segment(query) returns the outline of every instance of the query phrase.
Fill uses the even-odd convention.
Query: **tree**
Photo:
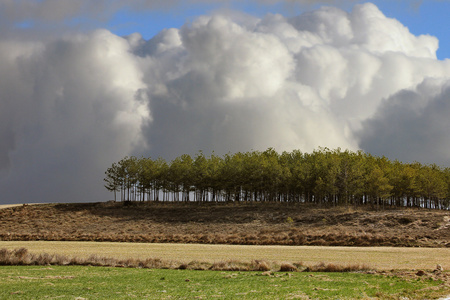
[[[347,150],[339,153],[341,158],[340,163],[339,173],[337,177],[337,184],[339,191],[339,202],[344,205],[351,204],[355,205],[362,202],[362,197],[364,193],[363,186],[364,188],[363,152],[354,153]]]
[[[145,195],[147,195],[147,199],[149,199],[153,189],[154,185],[156,179],[158,174],[155,162],[150,158],[141,158],[138,162],[138,166],[139,170],[138,175],[138,181],[140,185],[141,191],[141,200],[144,201],[145,199]]]
[[[211,201],[215,201],[215,202],[219,201],[219,196],[222,186],[220,175],[221,173],[221,169],[223,166],[223,159],[213,153],[212,153],[210,157],[207,161],[206,173],[206,177],[205,179],[208,190],[211,194]]]
[[[317,153],[315,161],[315,166],[316,180],[314,190],[314,194],[316,199],[316,203],[321,203],[331,205],[337,205],[338,183],[338,176],[340,173],[340,148],[333,152],[326,148],[323,149]]]
[[[200,151],[196,156],[193,162],[192,169],[193,184],[196,191],[195,196],[195,200],[200,201],[207,201],[208,195],[208,187],[209,180],[208,175],[208,168],[209,166],[208,161],[202,152]]]
[[[154,160],[154,167],[155,173],[153,185],[153,198],[155,201],[159,201],[159,197],[161,189],[163,192],[163,200],[165,200],[165,196],[170,190],[169,170],[169,166],[167,163],[163,158],[159,157],[155,162]]]
[[[384,205],[384,202],[387,198],[391,196],[391,192],[393,187],[389,184],[389,179],[385,175],[385,174],[381,168],[375,165],[369,170],[365,177],[365,193],[369,200],[369,202],[373,204],[376,203],[377,207],[378,207],[381,201]]]
[[[435,208],[439,206],[440,201],[446,194],[446,188],[447,188],[443,174],[438,166],[434,165],[429,166],[422,166],[417,177],[417,182],[419,195],[423,198],[425,208]]]
[[[104,178],[105,184],[105,188],[109,191],[113,192],[114,194],[114,201],[117,201],[116,192],[119,191],[122,184],[122,176],[120,173],[120,168],[117,163],[113,163],[111,167],[109,168],[105,172],[106,177]]]

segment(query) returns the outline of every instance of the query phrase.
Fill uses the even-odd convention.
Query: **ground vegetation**
[[[178,243],[261,245],[306,245],[329,246],[382,246],[421,247],[450,247],[450,212],[443,210],[416,208],[394,208],[379,210],[363,207],[356,208],[352,206],[320,207],[314,204],[300,203],[221,203],[201,202],[197,203],[173,202],[112,202],[56,204],[25,205],[0,209],[0,241],[34,241],[38,240],[65,241],[100,241],[123,242]]]
[[[249,272],[236,271],[203,271],[170,269],[122,268],[77,266],[6,266],[0,268],[0,299],[44,299],[48,298],[69,299],[128,299],[132,298],[147,299],[167,299],[171,298],[182,299],[283,299],[436,299],[449,294],[450,288],[447,281],[427,275],[419,276],[412,274],[380,273],[376,274],[358,273],[330,273],[253,271]]]

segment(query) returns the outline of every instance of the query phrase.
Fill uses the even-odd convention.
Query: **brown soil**
[[[218,204],[210,203],[196,204],[147,202],[143,203],[106,203],[88,203],[28,205],[0,209],[0,240],[106,241],[123,242],[153,242],[270,245],[388,246],[450,247],[450,211],[444,211],[420,209],[396,209],[376,210],[348,207],[319,208],[302,204],[295,205],[258,203],[254,204]]]

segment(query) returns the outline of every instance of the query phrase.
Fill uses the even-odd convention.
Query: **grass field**
[[[351,273],[287,273],[237,272],[170,270],[107,268],[103,267],[53,266],[49,267],[25,266],[0,266],[0,299],[7,299],[132,299],[258,299],[436,299],[450,292],[450,288],[439,281],[429,280],[420,278],[408,279],[391,276],[387,276]]]
[[[432,270],[440,263],[445,270],[450,270],[450,248],[403,248],[381,247],[328,247],[306,246],[262,246],[228,245],[182,244],[156,244],[134,243],[88,242],[63,242],[41,241],[0,241],[0,249],[5,248],[10,250],[25,247],[32,253],[40,253],[59,254],[84,258],[88,257],[93,254],[121,259],[132,258],[136,259],[157,258],[168,260],[174,260],[183,262],[198,261],[214,262],[227,260],[250,261],[255,259],[279,262],[302,262],[307,265],[321,262],[341,264],[364,264],[379,270],[403,269],[408,270],[419,269]]]

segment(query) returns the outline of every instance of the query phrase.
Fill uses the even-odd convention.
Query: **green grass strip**
[[[336,299],[365,299],[369,298],[386,299],[435,299],[450,293],[450,288],[437,281],[422,278],[408,279],[391,276],[355,273],[336,273],[236,272],[150,269],[77,266],[1,266],[0,271],[0,299],[43,299],[47,298],[68,299],[173,299]]]

